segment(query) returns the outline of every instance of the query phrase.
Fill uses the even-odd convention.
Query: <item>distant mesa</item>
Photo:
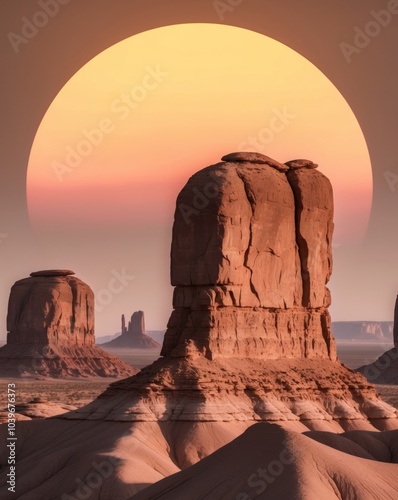
[[[363,341],[368,342],[383,343],[392,342],[393,338],[393,322],[387,321],[339,321],[335,322],[332,322],[332,330],[336,341],[342,340]]]
[[[120,377],[135,374],[137,370],[95,346],[94,325],[94,295],[90,287],[75,276],[73,271],[65,270],[45,270],[32,273],[30,277],[16,282],[12,287],[9,299],[7,321],[7,344],[0,349],[0,376],[47,376],[51,377],[84,376]]]
[[[145,332],[145,328],[144,311],[135,311],[132,315],[127,327],[126,326],[124,313],[121,318],[121,335],[113,340],[100,345],[105,348],[134,348],[155,349],[159,349],[161,348],[160,344],[150,337]]]

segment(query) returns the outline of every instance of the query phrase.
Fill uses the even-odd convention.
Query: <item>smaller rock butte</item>
[[[144,311],[135,311],[132,315],[127,327],[126,327],[124,314],[122,315],[121,322],[121,335],[110,341],[101,345],[101,347],[110,348],[160,348],[160,344],[150,337],[145,332],[145,326]]]
[[[66,270],[46,270],[31,273],[31,277],[17,281],[12,287],[9,302],[7,320],[7,344],[32,344],[61,345],[65,347],[94,346],[94,295],[90,287],[80,279],[74,276],[75,272]]]
[[[135,374],[137,370],[95,346],[94,325],[94,294],[90,287],[80,279],[74,276],[74,272],[69,270],[44,270],[31,273],[30,277],[16,282],[11,289],[8,307],[7,322],[7,345],[0,348],[0,357],[2,364],[0,372],[2,376],[37,375],[60,377],[61,376],[112,376],[117,377]]]

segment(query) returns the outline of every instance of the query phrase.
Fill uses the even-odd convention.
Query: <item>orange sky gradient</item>
[[[190,24],[164,27],[142,33],[117,44],[98,55],[71,78],[59,93],[45,115],[37,132],[30,155],[27,179],[27,197],[31,225],[38,230],[59,226],[100,228],[122,225],[171,223],[177,194],[191,174],[199,169],[216,162],[225,154],[243,149],[261,152],[283,162],[297,158],[308,158],[319,164],[319,169],[331,179],[335,195],[335,243],[358,243],[366,233],[372,199],[372,180],[370,159],[364,137],[352,110],[332,83],[312,64],[293,50],[274,40],[241,28],[209,24]]]

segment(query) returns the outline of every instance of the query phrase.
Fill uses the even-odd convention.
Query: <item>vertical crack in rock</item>
[[[249,238],[248,245],[245,251],[244,256],[244,260],[243,264],[248,270],[250,274],[250,288],[252,292],[256,297],[260,306],[261,304],[261,300],[256,288],[253,283],[253,269],[249,267],[248,262],[250,251],[252,247],[253,237],[253,219],[255,210],[256,202],[255,198],[253,194],[250,190],[243,175],[236,168],[236,173],[239,179],[242,181],[245,194],[249,205],[251,210],[251,217],[249,227]]]
[[[297,243],[299,248],[303,285],[303,307],[314,309],[324,307],[326,291],[325,287],[331,275],[332,267],[332,247],[331,243],[333,228],[333,194],[330,182],[323,174],[313,169],[303,168],[296,168],[287,172],[287,179],[293,191],[295,202]]]
[[[322,335],[327,346],[329,357],[330,359],[335,360],[337,359],[336,347],[331,332],[331,319],[329,314],[326,310],[321,316]]]
[[[310,276],[308,268],[308,257],[309,253],[307,241],[302,235],[300,230],[301,226],[300,221],[300,216],[304,208],[297,188],[292,183],[288,174],[287,178],[292,188],[295,202],[295,214],[296,242],[298,249],[300,264],[300,271],[302,283],[302,306],[307,307],[310,301]]]
[[[77,305],[78,297],[78,291],[76,286],[76,282],[72,279],[67,279],[67,281],[71,290],[72,298],[72,313],[70,317],[70,327],[71,333],[74,333],[75,327],[76,312],[78,304]]]
[[[85,335],[85,339],[88,334],[89,336],[89,323],[90,311],[90,307],[88,299],[88,297],[85,297],[85,301],[86,305],[85,309],[86,311],[86,318]]]
[[[326,285],[331,271],[331,236],[333,228],[333,203],[330,182],[305,161],[296,162],[290,168],[259,154],[239,153],[225,161],[203,169],[192,176],[178,196],[173,229],[171,273],[172,283],[175,287],[172,311],[161,355],[181,357],[192,355],[191,345],[208,358],[241,356],[275,359],[281,356],[296,357],[333,357],[333,340],[328,333],[330,326],[322,322],[322,316],[331,301]],[[217,195],[202,201],[202,209],[190,218],[189,224],[179,208],[182,202],[187,208],[199,200],[199,194],[208,192],[209,183],[214,181],[214,177],[219,178]]]
[[[208,237],[205,248],[202,254],[198,255],[197,257],[197,261],[204,258],[206,255],[208,251],[211,241],[211,236]],[[190,285],[191,285],[195,284],[195,280],[193,276],[192,275],[193,272],[195,272],[195,269],[192,268],[190,275]],[[210,284],[210,277],[207,277],[206,281],[209,286]]]

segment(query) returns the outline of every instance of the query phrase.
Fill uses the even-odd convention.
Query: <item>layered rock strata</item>
[[[330,316],[327,309],[330,304],[330,293],[326,286],[332,271],[333,194],[329,180],[315,169],[316,165],[307,160],[297,160],[284,165],[257,153],[237,153],[223,157],[223,162],[207,168],[192,176],[177,198],[171,253],[171,283],[175,286],[173,302],[174,310],[169,321],[162,352],[164,356],[184,356],[187,350],[195,349],[210,359],[239,356],[270,359],[285,358],[315,358],[336,359],[336,350],[330,327]]]
[[[95,345],[94,336],[94,294],[90,287],[81,280],[74,276],[74,272],[67,270],[45,270],[31,273],[30,277],[18,281],[12,286],[9,300],[7,320],[7,344],[36,344],[59,345],[71,347],[82,346],[91,346]]]
[[[104,376],[119,377],[135,374],[137,370],[95,346],[94,323],[94,293],[88,285],[73,275],[73,271],[65,270],[47,270],[31,273],[30,277],[16,282],[11,289],[8,307],[7,324],[7,344],[0,349],[0,358],[1,362],[0,375],[9,377],[38,375],[54,377],[75,376]]]

